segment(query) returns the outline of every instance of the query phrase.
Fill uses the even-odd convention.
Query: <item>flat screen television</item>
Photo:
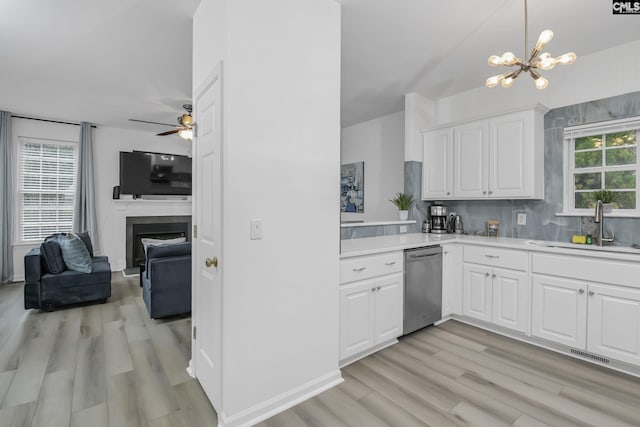
[[[120,193],[137,196],[146,195],[192,195],[192,159],[186,156],[172,154],[134,151],[132,152],[120,152]]]

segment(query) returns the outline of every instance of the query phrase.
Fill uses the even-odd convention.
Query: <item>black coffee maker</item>
[[[448,233],[447,232],[448,214],[448,210],[446,206],[440,204],[438,205],[430,205],[431,229],[431,233],[442,234]]]

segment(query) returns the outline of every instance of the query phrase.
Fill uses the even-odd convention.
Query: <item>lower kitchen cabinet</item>
[[[527,294],[528,286],[528,274],[525,272],[468,263],[464,263],[463,272],[463,305],[462,314],[480,320],[525,333],[527,332],[529,299]]]
[[[361,353],[385,342],[394,340],[402,334],[403,324],[403,273],[397,273],[389,275],[342,285],[340,291],[340,361]]]
[[[585,349],[586,341],[587,312],[586,283],[582,281],[566,278],[533,274],[532,279],[532,335],[576,348]]]
[[[549,340],[632,364],[640,365],[640,289],[568,279],[550,276],[533,275],[533,310],[532,319],[533,325],[532,334]]]
[[[463,261],[463,246],[456,244],[451,245],[443,245],[443,288],[442,315],[444,319],[452,314],[462,314],[462,298],[463,292],[462,288],[463,278],[463,273],[462,269]]]

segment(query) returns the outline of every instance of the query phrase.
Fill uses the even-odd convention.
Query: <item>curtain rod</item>
[[[80,123],[67,122],[54,120],[46,119],[31,117],[17,115],[13,115],[10,117],[15,118],[33,120],[47,122],[62,124],[72,125],[76,126],[80,126]],[[95,125],[91,125],[92,128],[97,128],[97,126]]]

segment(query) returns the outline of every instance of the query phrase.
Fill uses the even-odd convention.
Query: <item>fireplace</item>
[[[126,265],[127,269],[136,268],[145,261],[145,253],[141,238],[167,239],[185,237],[187,241],[191,241],[191,216],[141,216],[139,217],[126,217]]]

